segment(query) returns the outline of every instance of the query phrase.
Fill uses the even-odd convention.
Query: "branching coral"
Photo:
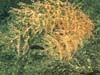
[[[43,42],[45,43],[41,42],[46,49],[45,52],[46,50],[48,54],[54,57],[58,56],[61,60],[64,59],[70,60],[72,57],[73,51],[74,53],[76,49],[77,50],[79,44],[82,48],[83,44],[83,41],[88,38],[92,35],[93,25],[93,24],[89,18],[89,17],[84,14],[79,8],[77,9],[71,4],[68,2],[63,2],[59,0],[47,0],[49,1],[41,2],[36,2],[31,5],[26,4],[24,3],[20,3],[20,9],[16,8],[12,8],[12,10],[10,12],[15,15],[16,15],[16,23],[13,23],[11,28],[14,29],[12,30],[18,33],[17,37],[22,35],[22,36],[24,40],[24,44],[22,48],[24,49],[19,48],[20,46],[21,45],[17,43],[17,47],[19,54],[20,52],[20,49],[24,52],[24,50],[29,46],[28,42],[29,44],[28,40],[34,36],[42,34],[42,38],[41,40],[45,41]],[[19,32],[15,31],[18,30]],[[19,39],[20,41],[20,36]],[[17,40],[18,42],[18,37]],[[30,31],[30,35],[29,33]],[[48,52],[49,50],[49,54]]]

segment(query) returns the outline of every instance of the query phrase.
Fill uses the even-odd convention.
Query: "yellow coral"
[[[89,17],[84,14],[80,9],[76,9],[73,5],[68,2],[62,2],[59,0],[54,0],[56,1],[50,0],[52,1],[48,0],[50,1],[40,2],[36,2],[32,5],[31,6],[24,3],[20,3],[21,7],[21,9],[12,8],[14,9],[12,9],[14,13],[20,14],[24,14],[24,18],[20,16],[18,16],[17,20],[18,24],[20,22],[24,22],[26,26],[27,27],[23,27],[22,31],[29,29],[32,29],[32,34],[35,35],[38,33],[42,33],[40,32],[44,31],[43,39],[49,47],[50,48],[46,47],[47,51],[49,50],[49,54],[52,56],[56,57],[56,55],[54,54],[58,53],[58,55],[61,60],[64,59],[70,60],[72,58],[72,54],[76,49],[77,51],[78,45],[84,46],[83,45],[83,41],[92,35],[93,25],[93,24],[89,18]],[[30,24],[28,27],[27,23],[31,23]]]

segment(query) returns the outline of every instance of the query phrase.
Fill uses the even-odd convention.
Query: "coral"
[[[92,35],[93,25],[92,21],[90,20],[88,16],[84,14],[80,8],[75,8],[75,6],[74,5],[69,3],[68,1],[64,2],[63,2],[59,0],[48,0],[44,2],[37,1],[31,5],[30,5],[23,3],[19,3],[20,8],[12,8],[12,11],[11,9],[10,13],[15,15],[16,17],[15,21],[11,26],[11,31],[14,31],[16,35],[14,36],[17,36],[16,41],[19,43],[16,43],[16,47],[19,54],[20,53],[20,49],[23,51],[29,46],[28,42],[31,37],[42,34],[41,39],[42,37],[43,42],[41,42],[45,48],[47,50],[43,50],[51,56],[55,58],[56,57],[58,57],[60,60],[65,59],[69,60],[72,59],[73,54],[77,49],[79,45],[82,47],[83,47],[83,42]],[[24,40],[24,44],[22,48],[22,49],[20,47],[20,43],[19,45],[21,39],[20,38],[21,34]],[[29,33],[30,31],[30,35]]]

